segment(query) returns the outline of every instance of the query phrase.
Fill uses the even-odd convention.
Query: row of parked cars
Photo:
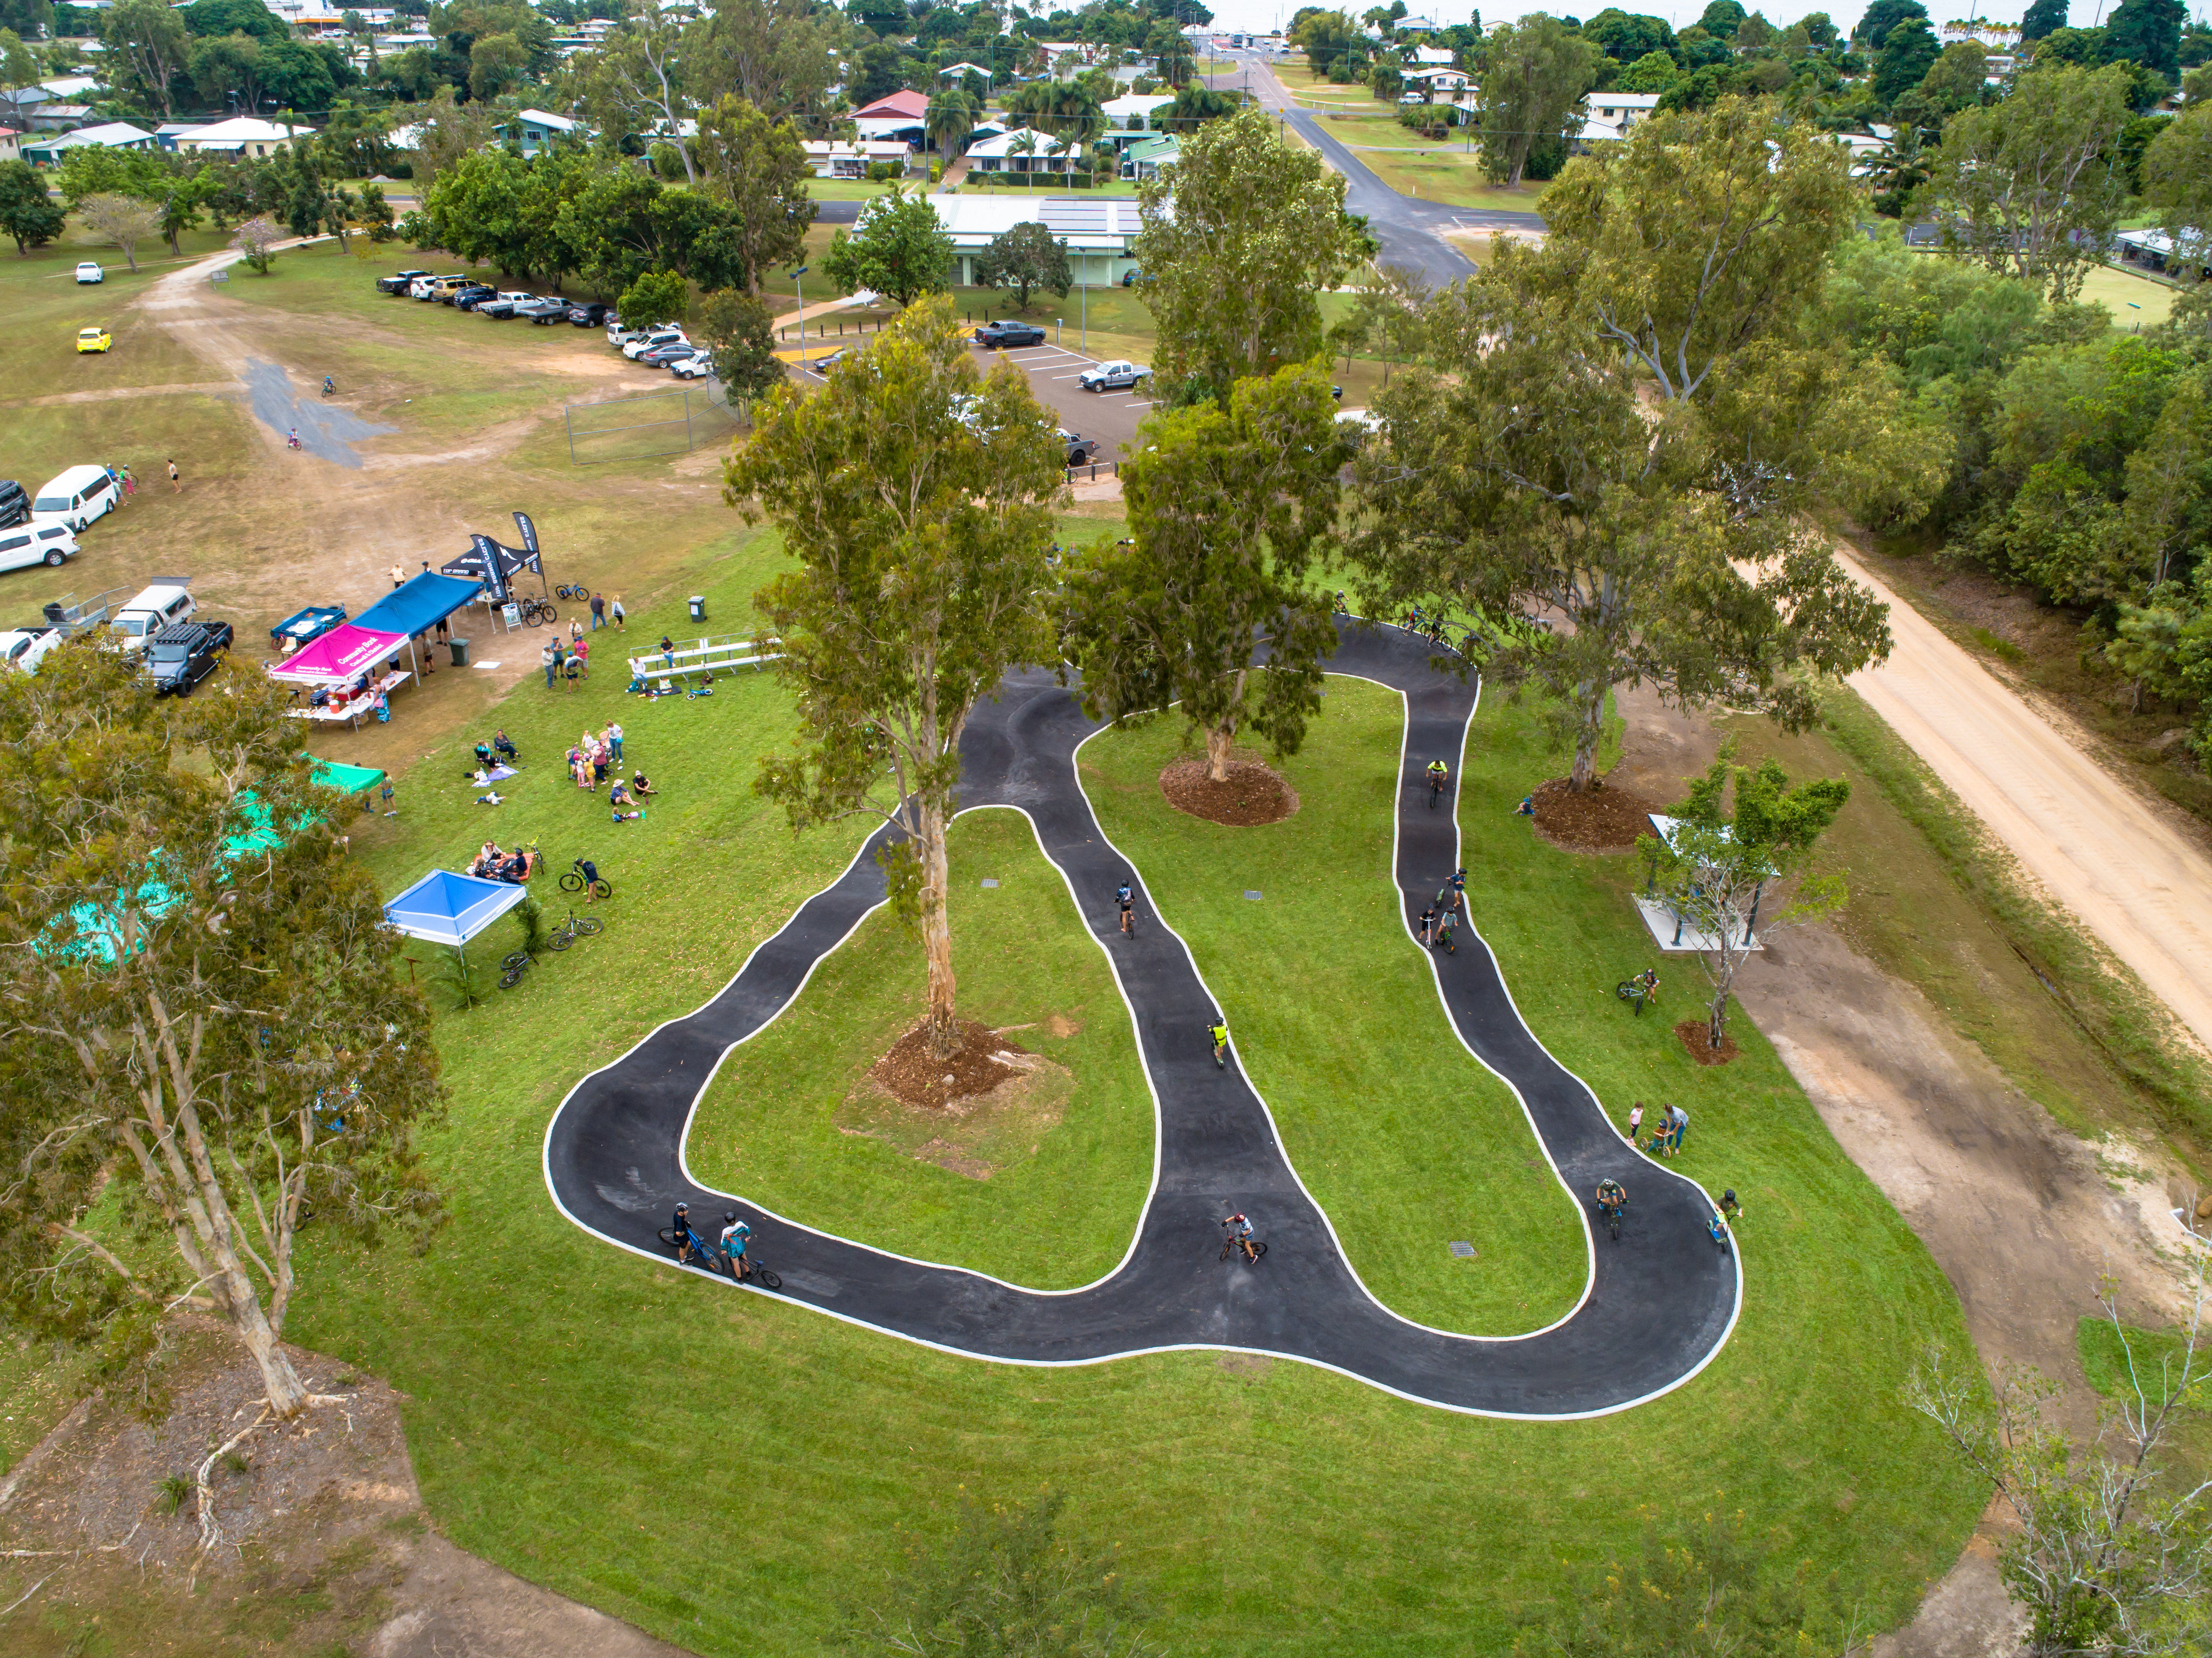
[[[689,341],[680,325],[672,324],[649,328],[629,328],[618,316],[610,315],[605,319],[608,342],[618,347],[626,357],[650,367],[665,367],[678,379],[695,380],[711,376],[714,370],[710,351]]]
[[[416,270],[403,270],[376,280],[379,289],[390,295],[446,305],[495,319],[524,319],[544,326],[565,322],[578,327],[599,326],[608,315],[608,307],[596,301],[574,301],[556,296],[538,296],[527,292],[499,289],[471,276]]]
[[[139,658],[157,695],[185,695],[213,672],[234,641],[233,624],[200,616],[186,577],[161,577],[112,612],[87,606],[72,612],[58,601],[46,605],[43,623],[0,631],[0,669],[34,673],[44,658],[73,639],[89,641]]]
[[[78,533],[118,506],[122,493],[116,477],[101,465],[70,467],[33,493],[15,480],[0,479],[0,572],[40,565],[58,568],[79,553]]]

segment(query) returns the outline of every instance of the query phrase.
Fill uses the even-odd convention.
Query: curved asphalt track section
[[[1184,943],[1158,919],[1141,877],[1106,839],[1076,776],[1076,749],[1099,728],[1048,674],[1012,676],[970,721],[962,746],[962,809],[1008,805],[1029,817],[1044,854],[1062,873],[1130,1008],[1157,1112],[1155,1180],[1127,1254],[1109,1276],[1074,1291],[1035,1292],[960,1268],[904,1258],[787,1221],[752,1198],[714,1192],[691,1179],[682,1154],[690,1118],[724,1056],[791,1005],[813,970],[885,897],[874,836],[835,883],[809,899],[715,998],[576,1084],[548,1125],[544,1172],[557,1206],[576,1224],[612,1244],[667,1263],[655,1235],[678,1199],[711,1214],[735,1207],[753,1226],[757,1254],[782,1275],[782,1298],[869,1328],[968,1357],[1018,1363],[1073,1364],[1184,1348],[1234,1349],[1312,1363],[1421,1403],[1480,1414],[1560,1419],[1620,1411],[1680,1385],[1711,1360],[1732,1329],[1742,1294],[1738,1260],[1706,1236],[1710,1201],[1697,1186],[1641,1156],[1611,1127],[1593,1092],[1549,1054],[1520,1018],[1493,956],[1471,926],[1456,957],[1431,956],[1439,997],[1460,1038],[1517,1096],[1547,1157],[1583,1214],[1589,1274],[1577,1308],[1547,1328],[1519,1337],[1470,1339],[1411,1323],[1381,1306],[1351,1270],[1328,1220],[1289,1163],[1267,1108],[1236,1062],[1218,1070],[1204,1033],[1217,1006]],[[1395,875],[1407,928],[1458,860],[1455,815],[1426,806],[1420,772],[1431,756],[1459,755],[1480,690],[1431,666],[1425,646],[1397,629],[1346,625],[1333,668],[1401,691],[1407,710],[1397,811]],[[1257,1266],[1219,1260],[1219,1216],[1249,1212],[1271,1250]],[[1632,1199],[1620,1242],[1591,1233],[1589,1194],[1608,1175],[1624,1183]],[[1113,892],[1126,876],[1146,920],[1133,941],[1121,938]]]

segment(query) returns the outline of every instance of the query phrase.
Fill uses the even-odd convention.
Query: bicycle
[[[532,964],[533,957],[526,951],[516,951],[507,956],[502,962],[502,972],[499,981],[500,987],[509,990],[518,985],[526,971]]]
[[[1656,1003],[1658,988],[1655,975],[1647,972],[1620,982],[1616,987],[1615,993],[1618,999],[1625,1001],[1634,1000],[1637,1014],[1639,1017],[1647,1000]]]
[[[333,379],[327,375],[324,379],[321,392],[322,397],[326,398],[337,394]]]
[[[1627,1199],[1623,1192],[1616,1199],[1609,1201],[1602,1194],[1596,1199],[1596,1205],[1601,1219],[1607,1226],[1613,1241],[1617,1243],[1620,1239],[1621,1224]]]
[[[724,1276],[720,1252],[687,1228],[681,1235],[676,1229],[665,1227],[659,1230],[657,1235],[661,1243],[673,1250],[681,1250],[688,1242],[690,1254],[688,1260],[679,1254],[678,1265],[696,1266],[712,1275]]]
[[[783,1282],[778,1274],[761,1265],[749,1252],[737,1258],[735,1261],[744,1263],[744,1271],[734,1271],[736,1262],[732,1263],[734,1278],[739,1284],[752,1283],[768,1290],[780,1290]]]
[[[1449,780],[1447,774],[1431,772],[1427,774],[1429,786],[1428,805],[1430,810],[1434,811],[1443,794]]]
[[[565,923],[552,932],[546,939],[547,948],[556,951],[565,951],[579,938],[595,936],[603,931],[603,924],[595,918],[577,918],[572,911]]]
[[[584,600],[589,598],[591,589],[586,584],[556,584],[553,591],[556,597],[565,599]]]
[[[525,597],[518,601],[518,613],[525,625],[533,628],[558,621],[557,611],[552,604],[542,598],[532,597]]]
[[[588,890],[594,901],[604,901],[611,898],[611,887],[608,882],[596,875],[587,878],[583,872],[583,859],[577,859],[570,871],[559,878],[559,890],[570,894],[582,893]],[[592,930],[598,930],[595,923]]]
[[[1227,1260],[1233,1251],[1241,1248],[1249,1263],[1255,1264],[1267,1251],[1267,1242],[1245,1236],[1233,1235],[1226,1239],[1218,1260]]]
[[[701,1239],[695,1231],[689,1233],[690,1259],[678,1260],[678,1265],[695,1266],[714,1277],[731,1277],[738,1283],[753,1282],[766,1289],[780,1291],[782,1282],[779,1275],[751,1260],[750,1255],[738,1258],[749,1262],[743,1276],[738,1276],[719,1249]],[[673,1250],[678,1248],[679,1240],[674,1229],[665,1227],[659,1229],[656,1236],[662,1245]]]

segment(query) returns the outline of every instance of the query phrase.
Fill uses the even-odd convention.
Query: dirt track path
[[[2138,976],[2208,1048],[2212,1048],[2212,860],[2160,817],[2157,811],[1840,549],[1843,567],[1889,604],[1895,647],[1887,663],[1851,677],[1850,684],[2017,858],[2022,866]]]

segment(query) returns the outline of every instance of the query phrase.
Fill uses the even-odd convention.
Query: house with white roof
[[[527,109],[519,111],[514,118],[494,128],[494,131],[516,143],[526,156],[536,155],[563,138],[588,136],[588,129],[580,121],[539,110]]]
[[[1588,123],[1604,125],[1624,136],[1636,125],[1647,118],[1655,112],[1662,94],[1606,91],[1589,94],[1583,106]]]
[[[1404,53],[1407,62],[1419,66],[1449,66],[1453,64],[1455,55],[1451,48],[1429,46],[1416,46]]]
[[[66,102],[82,94],[99,89],[102,84],[97,77],[88,76],[61,76],[41,83],[40,87],[52,99]]]
[[[1473,83],[1472,77],[1465,71],[1449,67],[1418,69],[1407,71],[1402,77],[1409,89],[1422,89],[1432,99],[1442,97],[1449,99],[1466,91]]]
[[[1120,144],[1126,142],[1128,135],[1165,130],[1154,120],[1155,112],[1172,108],[1176,100],[1175,94],[1123,96],[1107,101],[1100,106],[1110,125],[1104,140]]]
[[[925,196],[945,228],[959,264],[958,284],[974,286],[974,262],[995,237],[1025,222],[1041,222],[1066,246],[1075,282],[1079,287],[1114,287],[1136,264],[1132,252],[1139,227],[1138,204],[1133,198],[1111,197],[975,196]]]
[[[177,137],[178,150],[225,155],[240,159],[265,157],[289,145],[294,138],[312,137],[316,128],[295,123],[278,124],[252,117],[240,117],[201,127]]]
[[[815,175],[825,179],[865,179],[871,165],[893,164],[903,172],[910,162],[913,148],[902,140],[872,140],[852,143],[806,140],[800,145]]]
[[[1024,127],[1010,130],[994,137],[971,143],[967,151],[970,176],[988,179],[1022,178],[1032,175],[1064,174],[1081,171],[1078,150],[1052,135]]]
[[[38,167],[58,166],[69,149],[85,148],[102,148],[128,149],[149,149],[158,148],[155,135],[127,123],[117,122],[79,128],[21,143],[21,158]]]
[[[972,73],[988,82],[993,79],[993,71],[988,67],[964,61],[943,67],[937,72],[939,80],[956,80]]]

